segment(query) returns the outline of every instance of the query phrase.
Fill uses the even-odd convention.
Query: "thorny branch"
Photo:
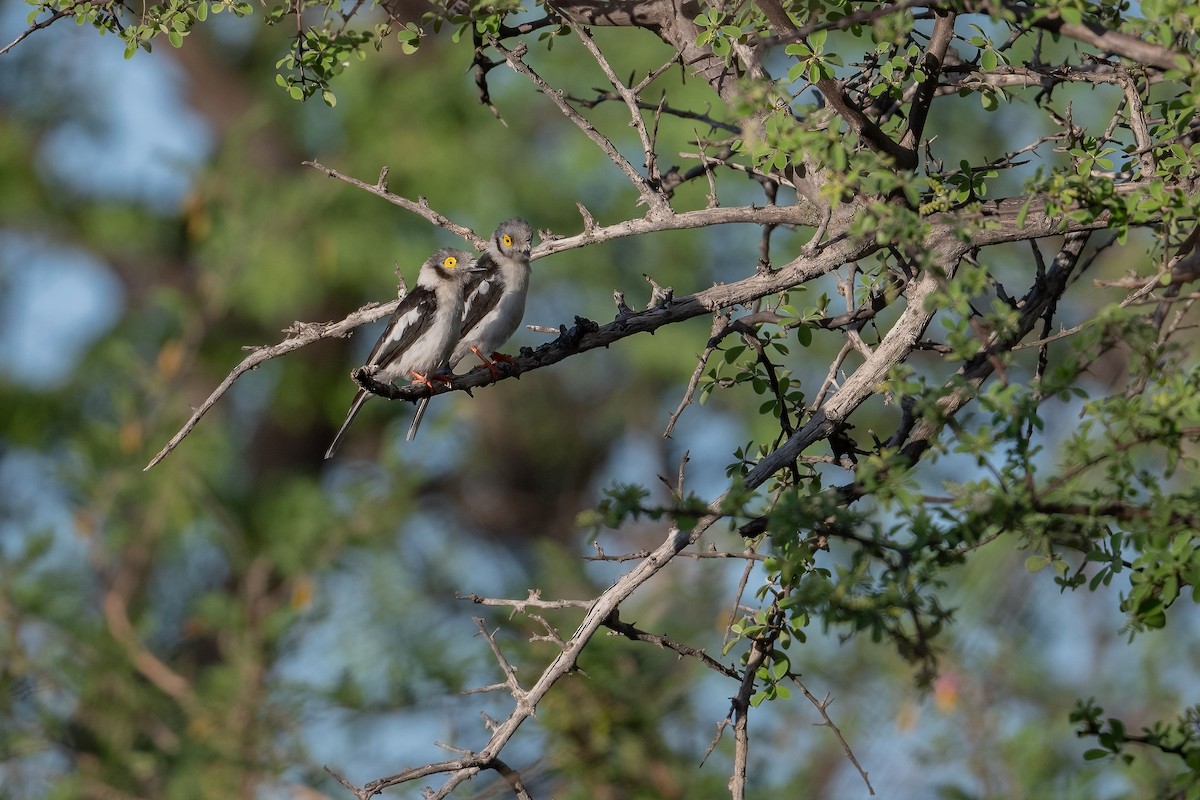
[[[590,139],[598,145],[609,158],[626,176],[639,192],[643,201],[649,208],[652,216],[661,216],[671,213],[670,206],[662,195],[646,177],[639,173],[617,149],[609,139],[598,131],[595,126],[572,107],[563,91],[551,86],[522,60],[527,48],[523,43],[511,50],[494,38],[488,41],[505,59],[512,69],[528,79],[558,107],[559,111],[573,123]],[[634,107],[634,111],[640,121],[640,115]],[[616,85],[623,85],[614,77]]]
[[[700,375],[723,337],[735,331],[753,338],[753,313],[731,321],[730,309],[801,284],[874,253],[881,245],[851,240],[852,200],[836,214],[802,199],[792,206],[719,208],[711,165],[751,170],[731,162],[732,150],[710,157],[700,142],[700,171],[711,183],[709,208],[676,213],[655,159],[657,121],[663,113],[688,116],[665,103],[645,104],[640,95],[652,77],[632,87],[622,81],[586,31],[585,24],[654,24],[664,40],[680,42],[681,62],[704,76],[726,101],[733,97],[733,69],[696,56],[692,26],[648,16],[663,13],[664,3],[601,4],[569,3],[563,14],[615,88],[597,100],[619,99],[627,105],[646,160],[644,175],[574,106],[591,107],[548,84],[525,60],[525,44],[509,48],[493,37],[486,40],[512,69],[530,81],[616,165],[637,190],[648,210],[646,216],[600,227],[582,205],[583,232],[571,237],[546,236],[532,256],[537,258],[627,236],[732,223],[816,227],[810,247],[776,271],[763,268],[734,283],[674,297],[665,294],[640,313],[620,303],[617,318],[604,326],[578,317],[573,327],[561,326],[557,339],[534,350],[526,348],[502,379],[514,377],[634,335],[705,314],[714,315],[710,336],[684,397],[663,434],[669,436],[684,408],[692,402]],[[1014,332],[981,338],[980,352],[957,375],[976,388],[999,368],[998,353],[1014,350],[1041,319],[1047,323],[1077,264],[1089,231],[1106,226],[1105,218],[1067,223],[1046,213],[1044,198],[1024,197],[979,203],[979,211],[926,215],[929,232],[920,245],[932,254],[932,266],[871,294],[865,302],[848,302],[846,314],[805,322],[816,328],[845,331],[846,339],[809,407],[793,427],[775,379],[784,441],[745,474],[744,488],[757,489],[782,470],[793,469],[811,445],[838,435],[850,415],[921,342],[934,313],[927,300],[954,275],[969,246],[958,235],[964,226],[986,218],[991,224],[969,247],[1067,234],[1058,258],[1020,302],[1021,318]],[[539,617],[559,651],[527,690],[481,619],[474,620],[505,675],[505,682],[485,689],[508,689],[515,706],[507,719],[489,724],[490,740],[479,752],[451,748],[462,757],[403,771],[356,788],[339,775],[337,779],[363,799],[392,786],[435,775],[447,777],[432,797],[446,797],[457,786],[485,769],[504,775],[519,798],[528,796],[518,774],[498,756],[556,682],[577,669],[579,653],[602,627],[633,640],[656,644],[741,683],[730,713],[735,737],[735,768],[729,784],[735,799],[744,796],[749,749],[748,717],[757,669],[769,660],[782,619],[777,597],[772,605],[772,626],[752,641],[747,663],[740,673],[698,650],[620,621],[618,606],[676,556],[745,559],[748,567],[762,556],[752,553],[685,551],[725,516],[718,497],[688,533],[672,528],[658,548],[640,553],[597,557],[609,561],[636,560],[635,566],[593,601],[544,600],[534,591],[523,601],[468,596],[463,599],[528,615],[530,609],[587,609],[579,628],[565,641]],[[926,76],[907,96],[907,127],[900,141],[892,140],[836,80],[816,83],[826,101],[870,147],[891,155],[902,168],[916,167],[932,102],[945,93],[975,86],[1040,86],[1047,91],[1059,82],[1078,81],[1119,84],[1143,182],[1151,178],[1156,165],[1140,88],[1128,71],[1098,64],[1051,70],[1000,67],[985,75],[969,64],[970,77],[942,83],[952,39],[955,13],[938,11],[922,64]],[[347,335],[355,326],[387,315],[395,304],[364,308],[337,323],[295,326],[281,344],[253,349],[146,468],[157,463],[179,443],[237,378],[266,360],[322,338]],[[1178,55],[1097,26],[1072,25],[1054,17],[1031,18],[1028,7],[1010,3],[1007,10],[1033,25],[1164,70]],[[779,35],[737,52],[746,74],[762,74],[755,51],[771,44],[799,40],[815,30],[847,27],[921,4],[908,2],[857,12],[834,22],[797,27],[777,0],[757,0]],[[385,171],[370,185],[312,161],[305,164],[377,196],[481,247],[474,232],[430,208],[424,197],[414,201],[389,192]],[[910,419],[894,439],[914,461],[940,432],[940,426],[971,398],[969,389],[946,396],[942,422]],[[905,307],[877,343],[868,347],[857,331],[901,296]],[[789,675],[822,715],[873,795],[868,777],[826,712],[829,701],[818,701],[794,675]],[[385,397],[413,400],[430,394],[426,388],[386,386],[359,374],[360,384]],[[442,391],[468,390],[493,380],[482,368],[458,377]],[[1011,168],[1020,153],[1075,136],[1073,129],[1009,154],[988,167]],[[1158,284],[1150,280],[1132,292],[1123,305],[1142,301]],[[1116,185],[1117,193],[1138,189],[1138,180]],[[856,350],[863,360],[851,370],[845,360]],[[691,115],[733,133],[741,128]],[[655,127],[648,127],[641,111],[653,111]],[[482,74],[496,64],[475,62]],[[1105,137],[1116,135],[1117,116]],[[1044,331],[1037,345],[1053,339]]]
[[[285,331],[291,335],[276,345],[250,347],[251,353],[242,360],[194,412],[184,425],[151,460],[143,470],[148,470],[157,464],[179,445],[182,440],[193,430],[201,419],[232,386],[238,378],[267,361],[323,339],[348,336],[358,327],[391,314],[400,301],[396,300],[382,305],[369,305],[349,315],[341,321],[330,323],[295,323]]]

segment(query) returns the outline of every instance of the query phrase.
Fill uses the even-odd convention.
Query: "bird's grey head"
[[[501,223],[495,231],[492,244],[500,254],[509,257],[517,256],[528,259],[531,251],[533,230],[529,223],[520,218],[514,218]]]
[[[475,257],[463,250],[454,248],[442,248],[437,251],[427,260],[426,264],[434,269],[439,276],[450,280],[463,280],[472,272],[478,271]]]

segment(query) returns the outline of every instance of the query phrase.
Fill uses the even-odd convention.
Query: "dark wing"
[[[384,332],[376,343],[366,363],[367,366],[380,366],[390,361],[410,347],[427,327],[436,310],[437,302],[435,293],[432,289],[418,285],[407,293],[389,320]]]
[[[503,277],[490,258],[480,259],[481,266],[485,260],[493,267],[489,271],[472,275],[465,289],[466,295],[461,334],[464,337],[496,306],[503,292]]]

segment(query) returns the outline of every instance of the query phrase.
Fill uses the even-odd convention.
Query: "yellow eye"
[[[456,257],[452,256],[447,256],[442,263],[444,267],[448,269],[454,269],[457,265],[458,261]]]
[[[510,235],[506,234],[502,236],[502,244],[506,247],[512,247],[513,241]]]

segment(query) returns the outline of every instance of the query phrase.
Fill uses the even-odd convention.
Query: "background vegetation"
[[[278,6],[179,0],[156,6],[3,0],[0,78],[0,795],[17,798],[417,796],[646,797],[1198,797],[1196,447],[1200,424],[1195,353],[1197,13],[1188,3],[871,4],[664,4]],[[377,328],[344,338],[292,323],[341,320],[368,302],[386,302],[432,250],[519,214],[542,232],[526,323],[508,349],[526,348],[522,378],[435,399],[417,442],[406,445],[407,403],[372,401],[336,460],[321,460]],[[254,346],[290,340],[306,344],[246,372],[162,463],[142,469]],[[449,230],[303,161],[385,188],[448,217]],[[532,68],[612,146],[600,147],[520,67]],[[644,142],[620,93],[638,86]],[[695,377],[696,396],[663,437]]]

